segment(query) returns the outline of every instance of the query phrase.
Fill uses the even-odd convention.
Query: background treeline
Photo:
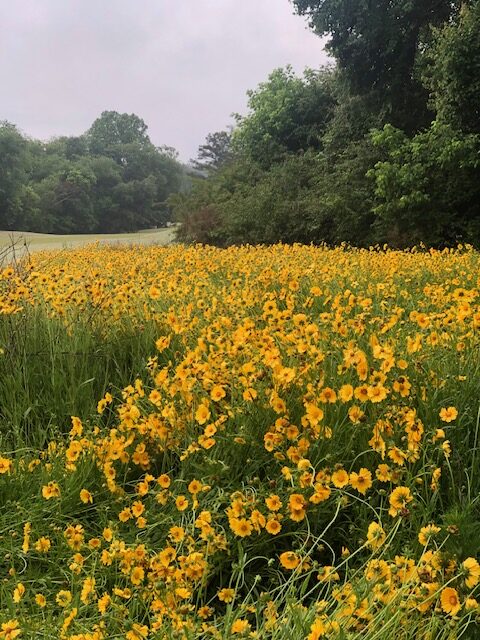
[[[171,215],[167,200],[171,193],[180,191],[185,186],[185,171],[176,158],[176,151],[167,147],[157,148],[150,141],[145,123],[137,116],[108,111],[102,114],[85,134],[78,137],[61,137],[46,143],[24,137],[14,125],[6,122],[0,123],[0,230],[23,230],[50,233],[122,232],[164,225]]]
[[[170,198],[177,218],[181,223],[180,239],[225,245],[233,243],[312,242],[338,243],[344,241],[358,245],[387,242],[400,247],[421,242],[439,246],[463,242],[480,243],[480,1],[417,0],[293,0],[297,12],[310,18],[310,25],[320,35],[329,35],[327,47],[336,64],[297,77],[290,68],[276,70],[255,90],[249,93],[249,113],[244,117],[237,116],[233,130],[210,134],[194,165],[202,172],[190,191]]]

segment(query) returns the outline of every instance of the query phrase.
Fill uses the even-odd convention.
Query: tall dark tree
[[[330,35],[326,48],[338,61],[339,69],[346,75],[352,94],[371,95],[371,101],[376,100],[376,109],[384,112],[385,120],[411,133],[417,131],[431,122],[432,116],[427,107],[427,94],[415,71],[417,55],[430,41],[432,26],[441,25],[459,10],[459,0],[292,0],[297,12],[309,17],[312,28],[320,35]]]
[[[220,131],[208,134],[205,143],[198,148],[197,159],[191,161],[192,166],[197,170],[208,173],[218,170],[231,162],[234,156],[232,149],[232,133],[230,129],[229,131]]]
[[[26,176],[27,142],[15,126],[8,122],[0,122],[0,224],[2,229],[14,229],[17,216],[17,210],[19,206],[19,199]]]
[[[431,92],[432,105],[438,114],[438,120],[466,133],[480,133],[480,1],[476,0],[469,5],[464,4],[458,18],[435,32],[434,43],[427,55],[427,63],[424,74],[425,81]]]

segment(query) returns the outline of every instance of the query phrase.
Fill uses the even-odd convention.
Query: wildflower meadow
[[[180,640],[246,638],[273,640],[448,640],[480,637],[480,478],[479,471],[480,255],[468,246],[446,251],[332,248],[299,245],[218,249],[204,246],[120,247],[94,245],[76,250],[41,252],[2,267],[0,278],[0,639],[121,640]]]

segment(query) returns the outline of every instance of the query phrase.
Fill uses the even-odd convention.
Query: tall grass
[[[70,327],[58,319],[49,317],[44,308],[27,308],[24,313],[0,318],[0,344],[5,352],[0,358],[0,446],[4,448],[43,447],[47,442],[70,429],[72,415],[89,416],[95,413],[98,400],[109,390],[122,388],[144,374],[147,360],[154,348],[156,330],[154,325],[147,323],[141,331],[127,322],[109,333],[99,326],[95,314],[87,318],[78,317]]]

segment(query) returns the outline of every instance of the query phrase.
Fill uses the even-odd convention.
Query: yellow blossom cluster
[[[150,247],[136,248],[89,247],[75,252],[42,253],[0,274],[0,319],[16,318],[34,311],[63,324],[69,334],[84,322],[100,339],[118,331],[152,332],[151,357],[121,388],[106,387],[94,415],[72,416],[70,425],[56,424],[58,437],[42,450],[5,451],[0,454],[0,493],[10,505],[1,530],[11,532],[3,557],[5,579],[0,592],[0,640],[33,637],[48,627],[62,640],[240,638],[283,639],[279,629],[295,628],[296,639],[368,638],[387,624],[384,638],[447,638],[452,629],[478,633],[480,566],[477,559],[480,550],[464,513],[474,515],[477,504],[478,407],[472,394],[480,344],[480,256],[471,249],[407,252],[277,245],[269,248]]]

